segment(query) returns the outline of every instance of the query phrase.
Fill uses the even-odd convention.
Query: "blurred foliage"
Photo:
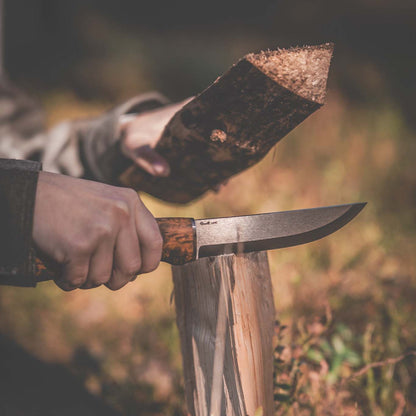
[[[415,8],[413,2],[338,2],[311,2],[265,1],[246,5],[234,15],[235,4],[218,18],[222,3],[216,1],[205,15],[196,13],[185,0],[160,12],[155,6],[140,10],[141,2],[41,1],[25,2],[28,13],[17,15],[20,0],[5,2],[12,24],[7,25],[6,65],[12,78],[36,95],[46,108],[49,125],[64,119],[92,116],[134,94],[155,88],[176,100],[199,92],[243,54],[263,48],[335,39],[337,46],[330,78],[328,103],[283,140],[261,163],[231,180],[218,194],[211,194],[185,207],[168,205],[144,194],[144,201],[155,215],[204,217],[234,215],[318,206],[365,200],[369,204],[353,222],[335,234],[319,242],[269,253],[278,316],[288,329],[277,328],[275,395],[278,415],[416,415],[416,359],[410,355],[393,364],[388,360],[416,348],[415,302],[416,290],[416,177],[415,173],[416,135],[414,128],[414,48],[411,43]],[[102,397],[125,415],[185,415],[179,342],[170,298],[172,289],[169,266],[163,266],[116,293],[101,288],[64,294],[51,283],[40,284],[36,290],[3,287],[0,292],[0,330],[40,359],[67,365],[92,393]],[[387,362],[354,377],[357,372],[374,362]],[[188,9],[188,19],[178,19]]]

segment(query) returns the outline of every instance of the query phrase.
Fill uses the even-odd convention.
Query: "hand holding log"
[[[178,203],[187,203],[222,184],[232,176],[250,167],[262,159],[276,143],[311,114],[323,105],[326,93],[326,84],[333,47],[332,43],[320,45],[278,50],[246,55],[205,90],[188,103],[174,115],[167,125],[154,150],[169,163],[171,171],[168,177],[155,177],[134,166],[124,165],[119,181],[122,185],[147,192],[166,201]]]

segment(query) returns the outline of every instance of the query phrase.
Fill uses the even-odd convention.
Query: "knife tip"
[[[352,218],[359,214],[367,204],[367,202],[358,202],[350,205],[350,211],[352,215]]]

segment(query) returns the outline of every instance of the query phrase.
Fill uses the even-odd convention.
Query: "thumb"
[[[138,166],[145,171],[154,176],[160,176],[165,177],[170,174],[170,170],[169,165],[166,160],[158,153],[148,145],[145,145],[134,149],[134,153],[129,156],[134,162]]]

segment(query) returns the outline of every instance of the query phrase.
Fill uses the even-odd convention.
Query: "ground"
[[[396,107],[387,100],[374,106],[357,106],[350,103],[333,88],[324,107],[308,119],[287,137],[258,165],[234,178],[217,194],[211,194],[186,207],[168,205],[143,194],[143,199],[155,216],[191,216],[195,218],[245,214],[363,201],[369,204],[357,218],[341,230],[323,240],[306,245],[269,253],[277,313],[276,340],[276,394],[277,414],[302,415],[402,415],[415,413],[416,357],[408,354],[416,347],[415,306],[416,284],[414,203],[416,185],[414,171],[415,138]],[[110,292],[104,288],[63,293],[51,283],[41,283],[37,289],[2,288],[0,295],[0,330],[41,360],[66,365],[90,392],[101,397],[124,415],[148,415],[185,414],[180,355],[174,308],[171,299],[172,285],[169,266],[162,264],[158,270],[137,280],[119,292]],[[86,104],[64,93],[51,95],[45,101],[51,123],[70,116],[90,115],[103,110],[104,104]]]

